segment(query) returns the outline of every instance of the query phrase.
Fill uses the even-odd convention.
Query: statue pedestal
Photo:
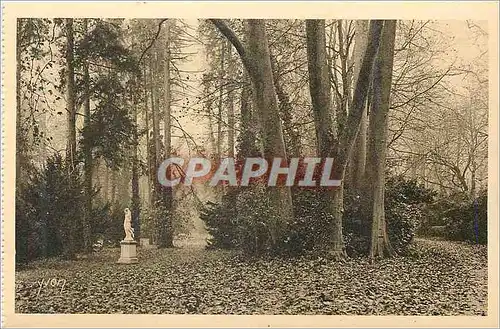
[[[129,241],[127,240],[123,240],[120,242],[121,248],[121,255],[117,263],[126,264],[133,264],[138,262],[137,255],[137,242],[133,240]]]

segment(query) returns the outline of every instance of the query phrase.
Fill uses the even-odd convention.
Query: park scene
[[[15,313],[126,314],[373,315],[488,316],[488,30],[486,21],[454,20],[247,19],[18,18],[16,41],[16,104]]]

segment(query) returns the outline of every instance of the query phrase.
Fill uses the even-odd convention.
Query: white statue
[[[124,213],[125,213],[124,226],[125,236],[124,241],[133,241],[134,239],[134,228],[132,227],[131,212],[128,208],[125,208]]]

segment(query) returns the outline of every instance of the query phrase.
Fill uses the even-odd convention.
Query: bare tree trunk
[[[351,187],[358,191],[362,187],[366,162],[366,145],[368,121],[367,112],[367,106],[365,106],[361,118],[359,131],[355,141],[353,153],[350,163],[350,187]],[[368,42],[368,29],[369,25],[367,20],[356,20],[356,29],[354,51],[353,55],[354,59],[353,85],[356,85],[365,50]]]
[[[364,104],[367,96],[368,82],[371,75],[373,61],[377,51],[382,23],[378,21],[372,21],[370,31],[370,43],[364,55],[350,110],[345,120],[345,126],[341,124],[338,134],[338,139],[333,139],[333,127],[331,121],[331,100],[325,41],[324,21],[319,20],[307,20],[306,26],[311,97],[315,114],[318,154],[322,157],[333,157],[336,161],[333,171],[333,179],[344,181],[346,167],[358,131]],[[332,256],[336,258],[344,257],[345,253],[342,238],[343,190],[343,185],[337,188],[329,190],[332,201],[330,205],[330,211],[333,215]]]
[[[227,86],[228,91],[227,94],[228,100],[227,98],[228,134],[228,156],[234,159],[235,153],[235,125],[234,102],[234,91],[235,85],[234,83],[235,75],[234,58],[232,58],[232,48],[230,44],[228,44],[227,49],[228,74],[228,78],[231,82]]]
[[[66,20],[65,26],[67,39],[66,50],[66,88],[67,110],[67,140],[66,159],[69,171],[68,175],[74,175],[74,171],[76,162],[76,99],[75,83],[74,62],[74,44],[73,23],[73,19],[70,18]],[[66,244],[65,257],[73,260],[76,256],[76,224],[74,221],[70,221],[70,223],[66,223],[67,230],[66,234],[67,238]]]
[[[252,111],[250,103],[250,96],[251,91],[249,85],[245,84],[242,88],[241,95],[240,119],[241,125],[241,130],[239,138],[239,149],[238,158],[242,160],[248,157],[253,157],[260,156],[256,146],[256,138],[257,130],[255,126],[255,120],[252,115]]]
[[[367,165],[367,174],[369,178],[372,197],[370,199],[372,206],[372,232],[371,239],[370,258],[379,257],[386,255],[393,255],[394,253],[387,235],[384,205],[385,176],[388,122],[388,115],[390,104],[390,98],[394,52],[394,47],[396,28],[396,20],[385,21],[383,28],[380,45],[374,67],[373,88],[373,105],[370,113],[369,134],[369,149]]]
[[[22,19],[18,18],[17,23],[16,55],[16,154],[16,194],[21,195],[24,179],[24,175],[22,169],[25,152],[24,137],[22,127],[22,121],[23,117],[22,108],[22,100],[21,72],[23,67],[22,64],[21,34],[23,28]]]
[[[92,252],[92,229],[91,225],[92,217],[92,200],[93,186],[92,181],[93,163],[92,150],[88,140],[84,146],[84,178],[85,200],[85,206],[83,220],[83,244],[84,252]],[[83,75],[84,85],[84,126],[89,127],[91,123],[90,100],[90,77],[88,60],[84,59],[83,63],[84,77]],[[83,19],[83,27],[85,35],[88,33],[88,19]]]
[[[252,82],[254,94],[254,103],[259,116],[263,133],[263,142],[264,156],[268,159],[275,157],[279,157],[287,159],[283,136],[283,131],[281,123],[274,84],[274,80],[270,58],[270,54],[265,26],[265,20],[259,19],[253,19],[248,21],[248,29],[247,36],[249,52],[253,65],[252,69],[248,70]],[[273,245],[277,248],[283,246],[288,221],[293,218],[293,210],[291,192],[289,187],[284,186],[268,187],[270,199],[278,211],[278,215],[275,221],[271,225],[271,237]]]
[[[170,63],[171,59],[170,42],[171,27],[172,21],[168,20],[166,23],[165,36],[166,34],[165,53],[164,76],[164,145],[165,159],[170,158],[171,154],[171,86]],[[157,246],[161,248],[166,247],[173,247],[173,227],[172,223],[173,193],[172,187],[162,187],[164,192],[164,197],[165,207],[170,213],[160,220],[161,224],[160,231],[160,239]],[[170,167],[168,169],[170,172]]]
[[[252,82],[254,102],[257,114],[259,117],[263,135],[263,152],[265,157],[269,159],[276,157],[287,159],[283,137],[283,133],[276,96],[267,35],[265,29],[265,19],[254,19],[248,20],[248,26],[245,36],[249,46],[244,46],[232,30],[221,20],[211,20],[220,31],[224,34],[237,50],[248,73]],[[280,251],[284,247],[286,238],[286,230],[289,220],[293,219],[293,208],[290,187],[284,186],[268,187],[269,198],[277,211],[277,215],[270,224],[269,230],[272,246],[275,251]]]
[[[333,132],[332,109],[329,73],[327,63],[326,43],[325,30],[325,20],[307,20],[306,25],[309,83],[316,131],[317,149],[317,155],[323,159],[331,157],[333,153],[332,145],[334,144]],[[328,210],[333,217],[333,227],[331,240],[332,252],[332,256],[341,258],[345,256],[344,246],[342,236],[342,206],[343,200],[341,188],[330,189],[322,190],[322,198],[326,205]]]
[[[223,88],[224,83],[225,73],[225,42],[222,42],[221,46],[220,57],[221,55],[220,62],[221,65],[219,69],[219,95],[218,104],[217,127],[217,157],[221,159],[222,153],[222,127],[223,105],[223,98],[224,86]]]
[[[279,108],[280,116],[283,122],[285,146],[287,154],[291,157],[298,157],[300,154],[300,136],[298,132],[292,125],[292,106],[288,95],[284,89],[281,82],[279,77],[278,66],[275,57],[271,55],[271,63],[273,71],[274,79],[274,84],[279,103]]]
[[[147,165],[148,171],[148,199],[150,208],[154,203],[154,192],[153,194],[154,186],[154,179],[155,175],[152,163],[153,163],[151,151],[150,134],[150,123],[149,119],[150,117],[149,113],[148,100],[148,88],[146,87],[144,91],[145,118],[146,142]],[[148,76],[147,67],[144,70],[144,74],[145,80]],[[151,82],[151,79],[149,75],[149,82]],[[146,86],[147,84],[146,80],[145,82]]]
[[[342,90],[341,107],[340,111],[344,113],[348,113],[348,107],[350,95],[350,84],[348,70],[348,51],[347,47],[344,43],[348,44],[344,37],[343,24],[343,20],[337,20],[337,28],[339,44],[339,53],[342,84]],[[341,128],[342,130],[346,122],[341,122]]]
[[[204,108],[208,122],[208,129],[210,149],[210,153],[212,158],[214,158],[217,151],[216,146],[216,142],[215,140],[212,113],[212,108],[213,102],[211,97],[206,97],[206,101],[204,103]],[[202,81],[204,95],[210,95],[210,85],[211,81],[204,74]]]
[[[137,124],[138,124],[137,102],[134,93],[135,91],[132,90],[132,101],[133,121],[136,126],[134,127],[133,136],[132,157],[133,155],[132,163],[132,167],[131,190],[132,194],[131,203],[131,208],[132,222],[134,229],[134,236],[136,240],[140,239],[140,202],[139,179],[139,167],[138,148],[139,140]]]
[[[76,157],[76,102],[75,82],[74,71],[74,46],[73,23],[73,19],[66,19],[66,34],[67,38],[66,53],[66,88],[67,110],[67,160],[70,168],[74,168]]]
[[[159,122],[158,93],[156,84],[157,82],[156,78],[157,66],[158,68],[157,61],[156,46],[155,48],[154,57],[152,57],[151,62],[150,77],[151,99],[153,138],[152,150],[151,155],[152,159],[151,176],[153,188],[153,197],[152,199],[154,203],[157,202],[159,193],[158,188],[158,184],[156,180],[156,171],[158,167],[159,161],[160,142],[159,129]]]

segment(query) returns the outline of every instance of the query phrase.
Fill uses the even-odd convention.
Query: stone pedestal
[[[136,263],[138,262],[137,255],[137,242],[133,240],[129,241],[125,240],[120,241],[121,249],[121,255],[117,263],[126,264],[131,264]]]

